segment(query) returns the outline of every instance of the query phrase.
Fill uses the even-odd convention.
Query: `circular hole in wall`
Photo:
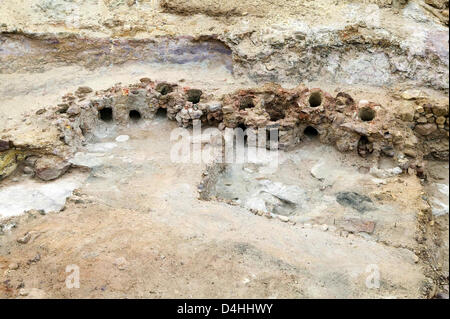
[[[156,113],[155,117],[158,118],[167,118],[167,108],[159,108]]]
[[[264,107],[269,116],[270,120],[275,122],[284,119],[286,116],[286,105],[282,103],[277,103],[276,101],[273,101],[265,103]]]
[[[240,101],[240,105],[239,107],[242,111],[242,109],[253,108],[255,107],[252,97],[248,96],[245,96],[247,97],[243,97]]]
[[[140,112],[136,110],[131,110],[129,113],[129,117],[132,121],[136,122],[140,120],[141,118],[142,117]]]
[[[304,135],[310,138],[314,138],[318,136],[319,136],[318,130],[311,126],[307,126],[309,127],[306,127],[304,131]]]
[[[191,89],[187,91],[187,99],[188,101],[194,103],[192,104],[196,104],[200,102],[200,99],[202,95],[202,91],[197,89]]]
[[[363,121],[371,121],[375,118],[376,114],[375,110],[369,107],[364,107],[359,110],[359,118]]]
[[[372,154],[373,150],[373,143],[370,142],[367,136],[361,136],[358,142],[357,149],[358,154],[362,157],[365,158]]]
[[[166,95],[172,92],[173,91],[172,86],[166,83],[159,83],[156,87],[156,91],[157,91],[162,95]]]
[[[319,92],[314,92],[310,95],[309,99],[309,103],[310,107],[317,107],[321,105],[322,103],[322,94]]]

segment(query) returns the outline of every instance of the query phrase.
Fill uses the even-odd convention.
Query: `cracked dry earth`
[[[266,0],[246,0],[234,5],[205,0],[185,1],[8,0],[0,2],[0,298],[448,298],[449,251],[448,82],[448,1],[379,1],[281,1],[277,6]],[[221,164],[218,160],[227,152],[221,147],[235,127],[251,132],[278,133],[275,145],[251,162]],[[189,136],[188,145],[215,155],[206,161],[174,161],[173,152],[180,144],[170,135],[181,128]],[[65,281],[74,265],[79,268],[80,287],[69,289]],[[216,135],[194,136],[198,123]],[[247,153],[253,145],[249,137],[245,139]]]

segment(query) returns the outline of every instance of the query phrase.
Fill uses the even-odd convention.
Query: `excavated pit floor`
[[[124,127],[106,125],[99,128],[93,141],[74,157],[73,164],[90,167],[92,172],[87,176],[75,169],[66,178],[81,174],[86,179],[68,200],[62,212],[46,214],[27,214],[15,220],[15,227],[8,227],[0,238],[1,297],[8,297],[151,297],[266,297],[270,298],[355,297],[381,297],[390,298],[419,297],[426,282],[421,262],[414,253],[415,212],[413,208],[420,188],[417,178],[405,176],[380,179],[368,174],[367,162],[352,155],[344,155],[315,141],[307,141],[295,151],[280,154],[280,165],[275,173],[264,170],[264,163],[228,166],[215,185],[218,197],[239,199],[238,205],[230,205],[224,202],[198,200],[198,189],[206,164],[175,163],[170,160],[170,152],[174,142],[169,141],[170,131],[178,126],[161,116],[150,122],[140,122]],[[251,213],[245,203],[263,188],[273,190],[271,196],[279,200],[286,194],[296,204],[277,212],[290,217],[290,223],[276,218],[268,219]],[[336,196],[340,192],[354,192],[371,198],[373,207],[363,212],[337,203]],[[77,265],[80,269],[81,284],[79,289],[68,289],[65,284],[67,265]],[[380,270],[380,287],[375,289],[365,285],[371,269]],[[2,191],[27,185],[29,177],[19,176],[15,184],[2,186]],[[31,239],[25,244],[15,241],[28,233]],[[7,270],[11,262],[19,265],[18,270]],[[28,289],[28,296],[19,296],[19,289]],[[63,179],[44,184],[57,187]],[[376,223],[371,233],[369,221]]]
[[[342,197],[351,192],[356,193],[362,198],[376,192],[382,184],[387,184],[386,180],[375,177],[368,173],[372,163],[366,160],[360,159],[352,155],[348,156],[340,153],[330,146],[320,144],[318,140],[308,138],[303,144],[292,152],[280,152],[278,157],[279,165],[277,169],[271,170],[271,159],[254,164],[229,164],[216,183],[213,194],[222,199],[229,200],[249,209],[269,211],[275,214],[290,216],[293,221],[300,222],[331,222],[346,213],[358,217],[375,218],[381,215],[388,215],[395,207],[373,202],[350,202],[348,206],[339,204],[337,197]],[[406,218],[414,222],[414,213],[411,211]]]
[[[18,172],[0,183],[0,298],[194,298],[406,298],[429,297],[435,286],[428,263],[446,275],[443,289],[448,295],[448,163],[430,162],[430,183],[423,186],[415,176],[394,174],[396,169],[389,159],[381,159],[378,170],[370,172],[373,161],[339,153],[334,148],[308,140],[290,153],[281,152],[277,169],[272,172],[265,157],[255,164],[228,165],[210,190],[211,200],[199,200],[198,188],[207,167],[203,164],[172,162],[169,155],[173,146],[168,133],[178,126],[162,117],[148,123],[141,121],[125,127],[106,125],[99,127],[93,140],[71,160],[75,167],[57,181],[42,182]],[[285,87],[297,86],[299,82],[331,92],[347,92],[357,100],[365,99],[395,108],[403,106],[392,95],[411,79],[436,88],[448,88],[448,71],[448,30],[414,0],[402,10],[342,2],[330,5],[330,0],[304,2],[292,12],[289,5],[274,8],[272,3],[252,7],[248,16],[244,5],[239,7],[247,17],[214,18],[207,15],[180,16],[156,9],[153,2],[137,8],[115,4],[101,10],[89,4],[82,9],[80,29],[64,22],[69,14],[50,8],[47,14],[24,0],[3,5],[4,30],[24,30],[25,36],[7,34],[0,53],[4,61],[0,82],[0,128],[35,124],[22,115],[58,103],[61,96],[83,85],[99,91],[118,83],[133,83],[143,77],[197,87],[217,95],[256,85],[249,80],[232,74],[231,50],[185,39],[185,35],[229,34],[228,41],[234,42],[235,63],[243,62],[243,74],[288,82]],[[428,240],[439,246],[430,260],[418,255],[417,238],[418,215],[425,202],[432,204],[434,229]],[[298,47],[301,53],[272,50],[298,29],[314,46]],[[357,24],[361,26],[355,36],[364,38],[344,48],[345,54],[328,37]],[[166,47],[144,41],[136,48],[126,39],[137,28],[136,39],[170,36]],[[65,284],[68,266],[80,267],[80,289],[70,289]],[[78,34],[87,37],[73,40],[66,49],[57,32]],[[127,24],[104,28],[111,14]],[[365,41],[376,41],[375,51],[358,50]],[[375,271],[379,271],[379,286],[367,285]],[[47,40],[33,40],[26,33],[50,35]],[[414,70],[401,64],[411,53]],[[387,59],[392,46],[403,55]],[[412,78],[396,77],[399,68],[405,73],[412,72]],[[116,33],[120,41],[112,45],[108,40]],[[206,7],[203,3],[195,12],[201,14]],[[240,40],[232,34],[250,34]],[[253,212],[259,210],[271,212],[262,216]],[[316,53],[317,45],[327,51]],[[284,71],[292,66],[292,76]]]

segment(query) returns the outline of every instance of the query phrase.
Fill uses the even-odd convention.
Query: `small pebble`
[[[16,263],[13,263],[9,264],[8,268],[11,270],[17,270],[19,267],[20,266]]]
[[[285,216],[279,215],[277,215],[277,218],[283,222],[289,222],[289,218]]]
[[[27,296],[29,293],[27,290],[22,288],[22,289],[19,290],[19,295],[22,296]]]
[[[127,135],[121,135],[119,136],[115,139],[117,143],[118,142],[125,142],[129,140],[131,138]]]
[[[22,237],[17,239],[17,242],[21,244],[25,244],[28,243],[31,238],[31,234],[28,233],[26,234]]]

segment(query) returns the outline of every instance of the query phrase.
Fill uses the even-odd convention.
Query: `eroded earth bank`
[[[232,4],[209,1],[36,0],[0,2],[0,294],[1,298],[338,298],[448,298],[449,102],[448,0],[286,1],[247,0]],[[244,161],[240,161],[238,140],[243,142]],[[79,286],[72,283],[74,269],[79,272]]]

